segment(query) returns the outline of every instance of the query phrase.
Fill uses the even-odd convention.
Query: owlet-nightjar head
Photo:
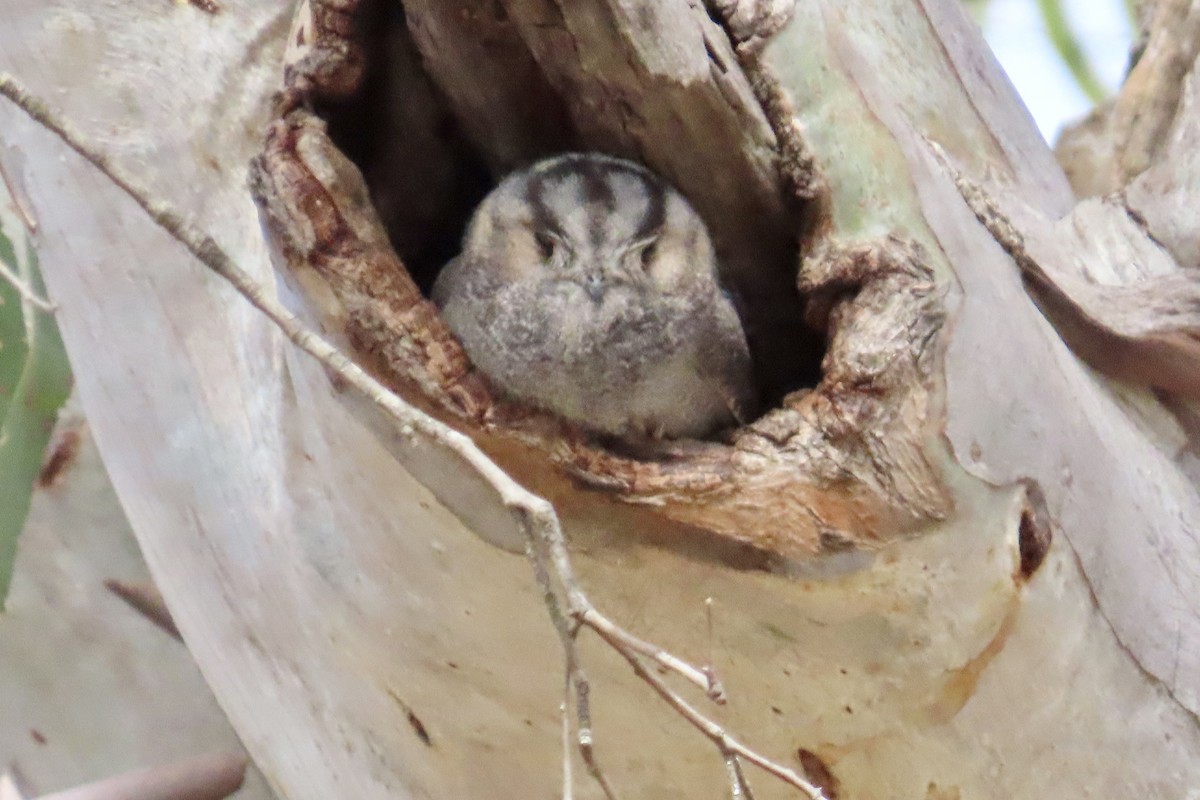
[[[751,415],[756,401],[746,337],[730,299],[719,286],[715,253],[703,222],[682,195],[639,164],[597,154],[568,154],[545,160],[507,177],[478,207],[467,229],[462,252],[442,270],[432,296],[475,365],[507,396],[554,413],[595,432],[627,439],[700,437]]]

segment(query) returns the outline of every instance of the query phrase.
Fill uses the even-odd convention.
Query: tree
[[[1152,10],[1149,43],[1092,154],[1116,168],[1115,196],[1080,203],[957,2],[717,4],[710,14],[690,3],[407,2],[397,9],[310,2],[288,36],[288,89],[268,104],[291,10],[241,6],[29,11],[3,34],[12,67],[150,191],[186,211],[260,281],[269,281],[268,250],[276,257],[279,296],[427,413],[468,431],[499,465],[554,503],[582,586],[608,618],[720,676],[729,703],[693,702],[749,746],[841,797],[1183,796],[1198,782],[1200,638],[1197,613],[1196,314],[1192,82],[1161,79],[1190,73],[1200,9],[1167,0]],[[89,420],[151,568],[195,657],[254,757],[286,797],[545,796],[557,791],[563,672],[553,613],[580,612],[579,660],[590,679],[597,758],[607,780],[631,796],[716,796],[736,753],[711,754],[674,707],[653,703],[654,660],[586,613],[545,535],[529,545],[535,566],[511,553],[548,510],[506,482],[460,437],[397,404],[402,427],[294,348],[110,184],[8,107],[3,126],[20,145],[22,180],[39,214],[43,266]],[[777,408],[735,435],[660,464],[620,455],[490,396],[418,294],[488,175],[537,155],[574,146],[636,155],[682,188],[709,222],[746,308],[764,385]],[[251,160],[266,233],[257,226],[242,167]],[[111,91],[61,93],[100,73],[114,82]],[[753,776],[758,796],[788,796],[789,787]],[[820,381],[794,392],[820,361]],[[364,39],[346,35],[369,13]],[[109,36],[112,50],[79,45]]]

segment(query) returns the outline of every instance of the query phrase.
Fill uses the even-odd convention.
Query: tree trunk
[[[1153,130],[1130,97],[1100,138],[1118,198],[1081,204],[965,13],[954,0],[721,4],[608,0],[427,3],[360,9],[352,2],[293,9],[249,3],[54,5],[7,0],[0,60],[155,194],[194,217],[230,254],[411,401],[473,437],[505,469],[555,503],[583,586],[603,611],[642,637],[717,673],[730,698],[721,708],[687,696],[741,741],[841,798],[1184,797],[1200,782],[1200,479],[1200,418],[1190,386],[1188,298],[1195,297],[1195,53],[1185,48],[1200,12],[1163,0],[1143,63],[1189,76],[1180,90],[1144,77],[1139,102],[1166,101]],[[90,425],[148,562],[190,650],[258,765],[284,798],[545,797],[561,793],[563,657],[510,509],[441,440],[389,425],[186,254],[108,181],[8,105],[1,106],[4,166],[36,209],[41,259]],[[712,227],[730,282],[744,299],[761,385],[774,407],[725,442],[709,443],[668,464],[627,458],[490,395],[418,293],[449,254],[470,206],[497,175],[534,157],[576,147],[637,157],[679,186]],[[623,797],[719,797],[728,783],[724,759],[595,636],[581,635],[599,766]],[[1184,321],[1165,331],[1144,311],[1117,319],[1099,286],[1133,293]],[[750,774],[758,797],[799,796],[769,776]],[[573,754],[577,796],[601,794]],[[271,105],[288,45],[289,93]],[[244,168],[257,155],[251,175],[266,224],[260,228]],[[342,38],[355,13],[367,24],[362,39]],[[1183,287],[1166,300],[1150,291],[1169,278]],[[303,100],[330,119],[328,137]]]

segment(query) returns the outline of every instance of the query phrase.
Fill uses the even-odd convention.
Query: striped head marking
[[[464,251],[488,255],[509,279],[563,280],[580,284],[597,302],[611,287],[622,286],[671,291],[694,278],[713,279],[716,261],[704,224],[682,195],[644,167],[629,161],[591,153],[561,155],[538,163],[505,179],[481,205],[469,229]]]

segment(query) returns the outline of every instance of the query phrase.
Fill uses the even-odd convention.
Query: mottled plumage
[[[572,154],[549,159],[506,178],[477,208],[466,234],[462,253],[442,270],[432,296],[474,363],[508,396],[556,413],[596,432],[632,439],[648,437],[699,437],[742,419],[755,405],[750,358],[743,329],[731,302],[718,285],[715,254],[704,224],[682,196],[639,164],[595,154]]]

